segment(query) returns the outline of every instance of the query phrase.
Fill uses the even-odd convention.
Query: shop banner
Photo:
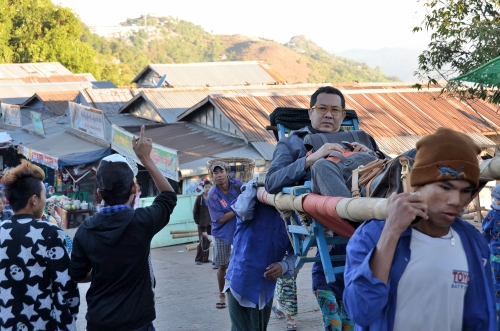
[[[162,174],[166,177],[173,180],[178,181],[178,170],[179,166],[177,152],[176,150],[170,149],[160,145],[153,143],[153,148],[150,156],[157,166]],[[120,128],[116,125],[112,125],[112,131],[111,148],[123,156],[131,158],[137,163],[141,164],[134,152],[132,148],[132,144],[133,134]]]
[[[42,114],[37,112],[31,111],[30,110],[31,117],[35,130],[35,132],[41,135],[45,135],[44,127],[42,119]]]
[[[23,155],[24,156],[30,161],[41,164],[56,170],[58,169],[58,158],[47,155],[30,149],[21,145],[18,145],[18,153]]]
[[[69,106],[70,118],[72,128],[99,138],[105,139],[105,131],[104,116],[102,111],[98,109],[87,107],[77,104],[73,102],[69,102]]]
[[[20,106],[4,103],[3,102],[0,104],[2,111],[2,113],[3,123],[9,125],[13,126],[20,127],[22,126]]]

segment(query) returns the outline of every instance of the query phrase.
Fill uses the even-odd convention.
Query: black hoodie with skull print
[[[63,231],[55,225],[48,222],[35,220],[32,215],[20,214],[0,223],[0,325],[2,330],[76,330],[76,318],[78,313],[80,298],[77,286],[69,277],[69,269],[70,259],[65,244],[65,236]]]

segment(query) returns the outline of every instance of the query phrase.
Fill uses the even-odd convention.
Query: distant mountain
[[[371,67],[379,70],[387,75],[396,76],[403,81],[408,82],[416,82],[418,78],[413,75],[418,67],[418,56],[423,52],[420,50],[413,50],[401,48],[384,48],[378,50],[356,49],[352,49],[340,52],[335,52],[336,55],[364,63]]]
[[[289,84],[298,83],[317,83],[372,82],[384,82],[401,81],[395,76],[391,76],[380,70],[373,69],[367,64],[330,54],[311,41],[302,36],[293,37],[289,42],[283,45],[274,41],[262,38],[239,35],[214,35],[204,31],[201,27],[190,22],[170,17],[146,17],[128,19],[104,38],[92,33],[98,31],[97,26],[85,30],[82,41],[90,44],[98,53],[114,55],[117,62],[130,68],[129,72],[122,71],[122,79],[131,79],[148,63],[182,63],[224,61],[264,61],[284,77]]]

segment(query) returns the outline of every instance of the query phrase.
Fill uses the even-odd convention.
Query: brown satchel
[[[401,155],[392,159],[374,160],[366,165],[353,170],[351,192],[353,197],[373,197],[388,198],[394,192],[398,193],[407,192],[414,192],[410,184],[408,175],[413,165],[414,161],[411,157],[405,155]]]

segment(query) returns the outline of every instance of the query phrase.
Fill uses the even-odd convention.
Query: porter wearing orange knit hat
[[[421,186],[438,181],[457,180],[466,180],[476,187],[479,185],[479,178],[480,170],[477,156],[481,150],[468,135],[447,128],[441,127],[433,134],[424,137],[416,143],[417,153],[413,167],[410,173],[410,182],[411,186]]]

